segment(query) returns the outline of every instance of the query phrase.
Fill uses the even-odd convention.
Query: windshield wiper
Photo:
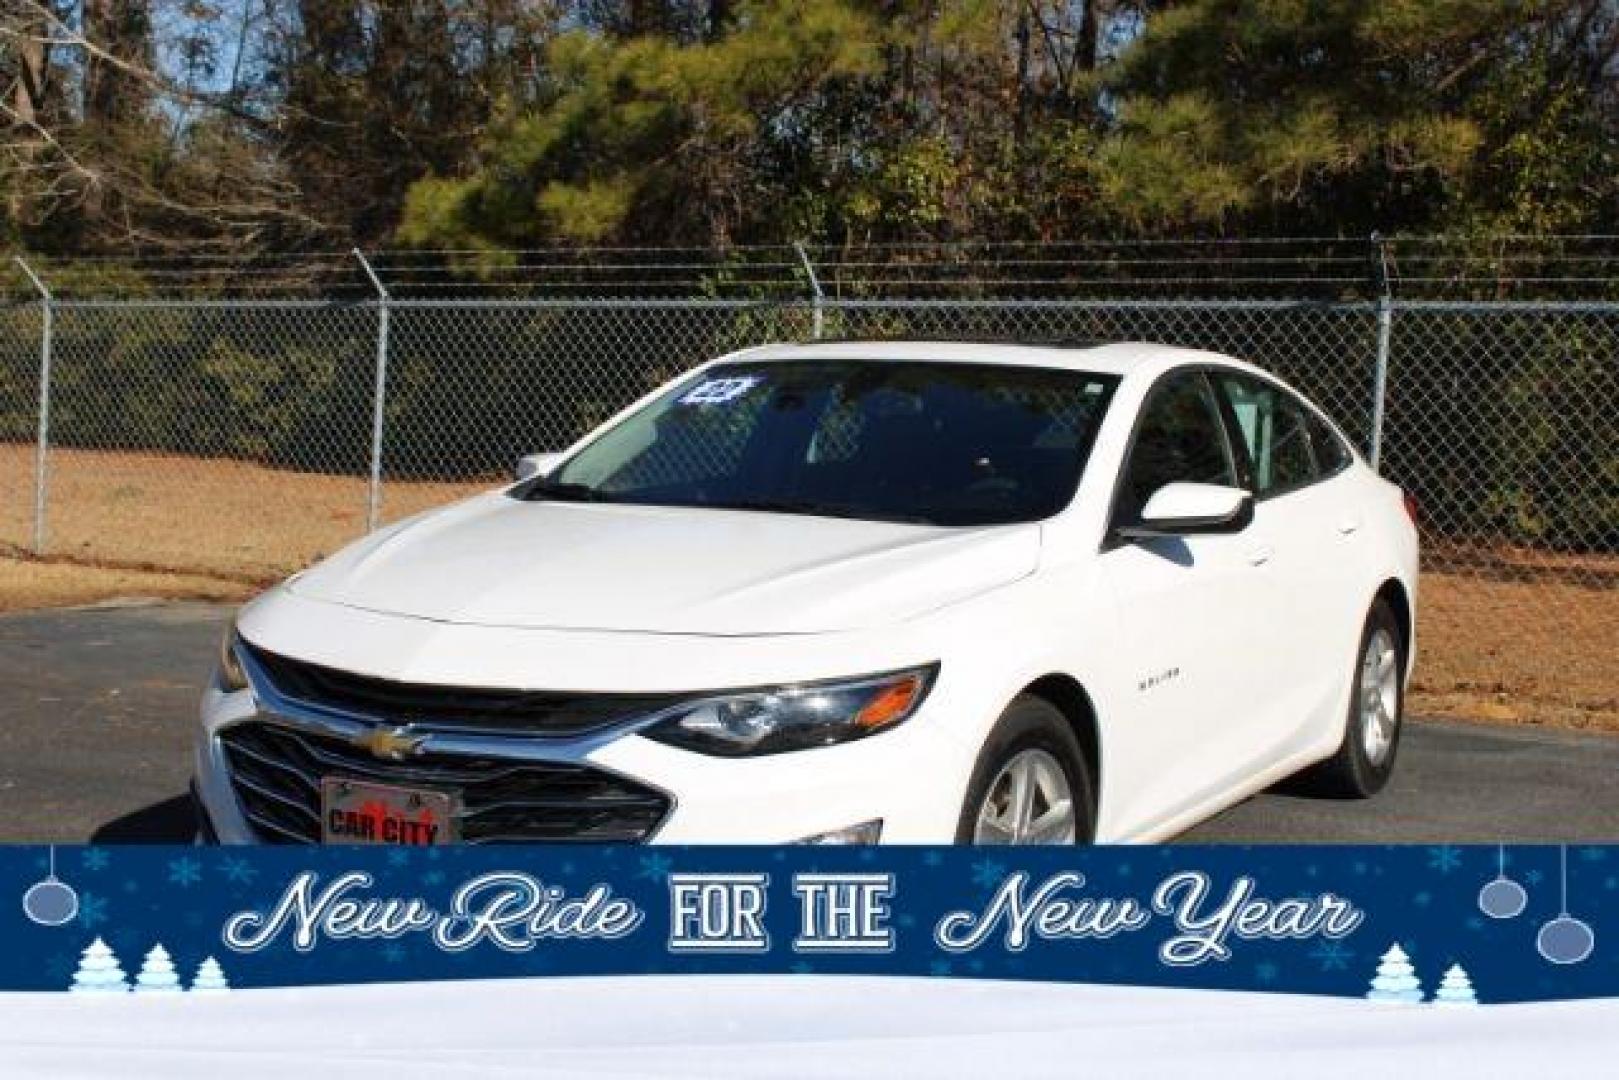
[[[759,498],[697,504],[710,509],[775,512],[906,524],[933,525],[937,523],[926,516],[855,507],[807,500]]]
[[[610,502],[617,501],[611,496],[588,485],[576,483],[554,482],[541,477],[533,481],[522,493],[522,498],[527,501],[538,499],[573,502]]]

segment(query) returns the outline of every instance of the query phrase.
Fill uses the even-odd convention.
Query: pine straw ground
[[[300,473],[235,462],[145,453],[58,450],[52,453],[48,559],[26,557],[31,522],[32,448],[0,444],[0,611],[88,604],[119,598],[238,600],[361,535],[365,520],[365,485],[353,477]],[[1417,715],[1619,732],[1619,558],[1539,559],[1522,552],[1447,562],[1447,572],[1425,572],[1421,584],[1418,664],[1410,706]],[[387,482],[383,518],[391,520],[495,484],[498,476],[475,484]]]

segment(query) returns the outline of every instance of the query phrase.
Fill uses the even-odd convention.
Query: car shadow
[[[157,802],[102,824],[91,833],[90,842],[96,844],[190,844],[197,834],[197,821],[192,800],[188,793]]]

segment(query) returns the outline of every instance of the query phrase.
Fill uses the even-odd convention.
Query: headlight
[[[937,674],[937,664],[932,666],[849,681],[806,684],[723,695],[686,705],[643,732],[648,738],[717,756],[764,755],[848,742],[893,727],[911,716],[923,701]]]
[[[237,653],[237,636],[234,619],[221,639],[220,651],[217,668],[217,680],[220,688],[228,692],[240,691],[249,688],[249,683]]]

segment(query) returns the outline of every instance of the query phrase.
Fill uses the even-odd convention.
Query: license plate
[[[322,778],[322,842],[328,844],[427,846],[455,843],[457,799],[449,793],[399,787],[333,777]]]

